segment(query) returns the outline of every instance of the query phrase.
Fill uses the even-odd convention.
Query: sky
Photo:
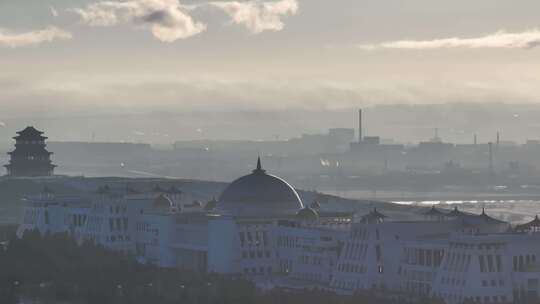
[[[477,0],[434,1],[430,0],[240,0],[236,1],[168,0],[0,0],[0,103],[3,107],[0,122],[15,117],[112,113],[137,113],[183,111],[281,111],[289,109],[338,110],[354,107],[390,104],[497,103],[537,103],[540,99],[540,40],[539,0]]]

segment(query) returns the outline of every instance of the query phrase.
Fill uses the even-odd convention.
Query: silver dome
[[[267,173],[263,170],[259,159],[257,164],[257,168],[250,174],[239,178],[231,183],[222,193],[218,201],[218,210],[222,213],[237,216],[278,216],[293,215],[304,207],[301,200],[294,188],[281,178]]]

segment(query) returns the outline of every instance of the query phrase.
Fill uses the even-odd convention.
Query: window
[[[377,261],[380,261],[381,259],[381,250],[380,245],[376,245],[376,253]]]
[[[479,259],[480,272],[485,272],[484,256],[482,255],[481,255],[478,257]]]
[[[494,270],[493,260],[493,256],[491,255],[487,255],[488,268],[488,272],[493,272]]]
[[[502,272],[502,265],[501,256],[499,255],[497,255],[496,258],[497,272]]]
[[[239,232],[240,241],[241,243],[241,247],[243,247],[245,242],[245,236],[244,232]]]

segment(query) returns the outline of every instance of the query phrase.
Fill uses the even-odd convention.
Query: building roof
[[[168,212],[170,211],[173,206],[173,205],[172,201],[166,196],[167,195],[161,194],[153,201],[152,206],[155,211]]]
[[[35,139],[37,138],[42,139],[46,139],[47,138],[41,135],[44,133],[36,129],[33,126],[29,126],[24,129],[15,133],[19,134],[13,138],[16,139]]]
[[[202,207],[202,203],[198,200],[194,200],[190,206],[193,207]]]
[[[485,207],[484,209],[483,207],[482,212],[478,217],[486,221],[498,223],[505,223],[505,222],[489,216],[485,213]]]
[[[126,193],[131,194],[137,194],[141,193],[140,191],[128,185],[127,187],[126,185]]]
[[[152,188],[152,192],[157,193],[163,193],[166,191],[158,184],[157,184]]]
[[[431,209],[425,212],[424,211],[424,215],[429,216],[446,216],[447,214],[435,208],[435,206],[432,206]]]
[[[296,215],[299,220],[302,220],[315,221],[319,219],[319,215],[316,210],[313,209],[309,207],[306,207],[298,211]]]
[[[172,194],[180,194],[183,192],[176,186],[171,186],[167,191],[167,193]]]
[[[364,222],[368,223],[373,222],[379,222],[387,218],[387,216],[379,212],[376,207],[371,211],[371,212],[363,216],[361,221]]]
[[[354,217],[355,213],[354,211],[318,211],[319,217],[322,218],[350,218]]]
[[[109,185],[103,185],[105,186],[101,186],[95,191],[99,194],[107,194],[111,192],[111,187],[110,189]]]
[[[536,215],[534,219],[531,221],[527,223],[519,225],[516,226],[516,230],[521,231],[530,230],[531,228],[540,227],[540,220],[538,217],[538,215]]]
[[[213,197],[212,200],[208,201],[204,208],[206,212],[207,211],[211,211],[216,208],[218,202],[217,201],[215,197]]]
[[[218,200],[218,209],[226,213],[238,216],[244,216],[265,215],[269,216],[284,215],[294,215],[299,210],[303,208],[302,202],[299,196],[292,186],[282,179],[276,176],[267,173],[262,167],[260,157],[257,162],[257,168],[250,174],[239,178],[231,183],[223,192]]]
[[[466,215],[466,213],[459,211],[457,206],[455,206],[453,210],[451,212],[447,213],[447,216],[456,217],[460,217]]]

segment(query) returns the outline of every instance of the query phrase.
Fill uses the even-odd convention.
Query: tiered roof
[[[16,140],[25,139],[39,139],[44,140],[48,138],[42,135],[45,132],[40,131],[36,129],[32,126],[27,127],[21,131],[16,132],[18,135],[12,138]]]
[[[429,216],[447,216],[447,214],[435,208],[435,206],[432,206],[432,208],[424,213],[424,215]]]
[[[466,215],[466,213],[459,211],[457,206],[455,206],[453,210],[447,214],[447,216],[454,217],[460,217]]]
[[[479,216],[481,218],[485,220],[486,221],[492,222],[505,223],[502,221],[489,216],[485,213],[485,207],[484,209],[483,207],[482,212]]]
[[[365,214],[362,218],[362,222],[368,223],[373,222],[380,222],[384,220],[387,216],[379,212],[376,207],[371,211],[371,212],[366,215]]]
[[[54,174],[54,169],[56,165],[52,164],[50,157],[52,152],[47,151],[45,141],[46,137],[42,135],[44,133],[31,126],[27,126],[24,130],[17,132],[17,136],[13,137],[16,141],[14,150],[8,153],[10,156],[10,162],[4,166],[7,170],[9,176],[49,176]]]
[[[527,223],[519,225],[516,226],[516,230],[519,231],[525,231],[533,229],[537,229],[540,228],[540,220],[538,217],[538,215],[536,215],[534,219],[531,221]]]

